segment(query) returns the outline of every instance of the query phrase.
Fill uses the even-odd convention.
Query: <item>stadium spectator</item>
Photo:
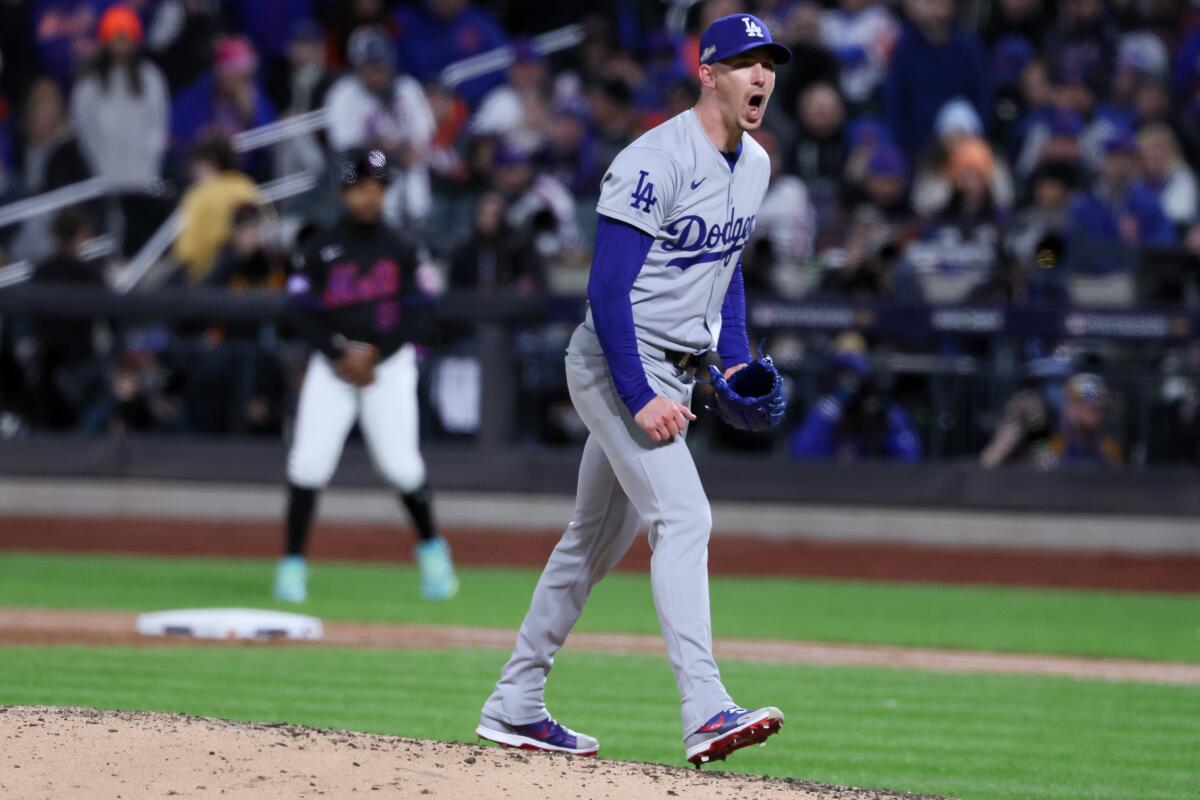
[[[403,6],[397,11],[397,53],[404,68],[421,82],[436,81],[444,68],[463,59],[505,46],[509,43],[507,34],[497,20],[468,0],[419,0]],[[492,72],[461,82],[456,89],[474,109],[486,94],[505,80],[502,73]]]
[[[37,348],[37,366],[33,377],[33,424],[55,430],[67,430],[75,427],[84,408],[94,399],[101,388],[104,375],[99,349],[93,339],[93,320],[85,318],[34,317],[30,322],[32,336]],[[98,262],[87,263],[80,256],[80,247],[93,235],[88,213],[80,207],[66,207],[55,216],[51,227],[56,250],[50,258],[38,264],[31,279],[34,284],[89,286],[104,290],[105,284]]]
[[[950,154],[946,169],[951,191],[946,203],[928,222],[919,241],[914,242],[905,250],[905,259],[919,272],[945,280],[924,284],[927,299],[935,302],[960,299],[960,294],[952,287],[960,283],[983,282],[996,266],[997,250],[1002,238],[1004,217],[992,194],[991,185],[995,162],[990,148],[982,139],[968,139],[958,143]],[[931,286],[940,287],[951,294],[931,293]]]
[[[104,177],[119,191],[146,190],[151,182],[158,178],[167,143],[167,128],[170,101],[165,80],[156,66],[146,59],[141,46],[143,37],[141,23],[131,7],[120,3],[109,8],[101,18],[97,33],[100,51],[93,67],[76,81],[70,100],[71,120],[92,173]]]
[[[785,65],[776,65],[777,77],[776,88],[772,103],[778,108],[790,110],[797,108],[799,97],[814,83],[838,84],[840,78],[838,58],[824,45],[821,28],[822,20],[820,7],[814,2],[797,2],[790,7],[775,39],[784,43],[792,50],[793,59]],[[765,124],[773,128],[785,126],[786,114],[768,115]]]
[[[998,0],[990,5],[990,14],[984,25],[983,34],[988,43],[996,43],[1007,38],[1018,38],[1024,40],[1032,47],[1039,46],[1053,22],[1053,4],[1044,0]]]
[[[1092,373],[1076,373],[1065,383],[1063,394],[1063,406],[1058,430],[1050,439],[1048,460],[1044,467],[1063,469],[1108,469],[1120,467],[1123,462],[1121,447],[1107,429],[1104,416],[1111,405],[1111,396],[1102,378]]]
[[[249,40],[241,36],[225,36],[217,41],[213,70],[179,92],[171,105],[171,131],[176,150],[186,150],[204,136],[215,133],[231,138],[241,132],[267,124],[275,119],[275,112],[256,78],[258,58]],[[252,155],[241,158],[242,168],[261,179],[268,177],[269,161],[264,155]]]
[[[33,39],[40,71],[54,80],[62,93],[66,94],[80,69],[94,57],[97,49],[95,38],[96,26],[101,12],[108,3],[103,0],[39,0],[31,5],[30,33]]]
[[[1045,48],[1056,68],[1057,73],[1076,81],[1090,92],[1100,91],[1109,83],[1109,72],[1117,56],[1117,30],[1106,8],[1104,0],[1066,0],[1059,4],[1060,12],[1058,24],[1049,29],[1045,42]]]
[[[424,89],[434,120],[434,132],[431,140],[427,158],[432,175],[443,180],[444,184],[458,189],[470,179],[466,149],[461,143],[467,140],[466,134],[470,113],[465,101],[448,88],[437,84],[429,84]]]
[[[254,2],[224,3],[226,13],[237,29],[245,34],[263,59],[266,83],[270,85],[278,81],[277,76],[288,73],[288,58],[292,43],[292,31],[295,21],[311,19],[314,15],[316,0],[254,0]]]
[[[364,26],[379,26],[388,31],[389,37],[394,38],[399,28],[393,7],[393,0],[351,0],[344,2],[337,0],[320,0],[316,14],[326,32],[330,65],[335,70],[340,70],[349,65],[346,57],[348,41],[354,31]]]
[[[1171,86],[1174,99],[1184,108],[1190,108],[1195,100],[1200,94],[1200,27],[1195,27],[1180,43],[1175,53],[1171,71]]]
[[[617,154],[643,130],[642,120],[633,104],[632,89],[623,79],[614,77],[606,79],[590,88],[587,95],[597,135],[598,158],[603,165],[609,165]]]
[[[1007,401],[1001,418],[991,438],[979,455],[979,464],[987,469],[1003,465],[1024,464],[1048,468],[1053,464],[1050,448],[1051,431],[1045,402],[1035,389],[1027,388],[1017,392]]]
[[[599,148],[592,127],[590,108],[582,97],[570,97],[557,101],[552,110],[550,130],[545,144],[537,154],[536,161],[540,170],[554,177],[565,185],[578,197],[593,197],[597,195],[605,166],[599,159]]]
[[[1063,308],[1070,305],[1071,299],[1064,275],[1065,263],[1065,242],[1060,234],[1046,232],[1030,249],[1029,253],[1007,250],[998,255],[995,271],[985,282],[971,290],[966,300],[969,304],[1021,307]]]
[[[562,183],[550,175],[537,173],[533,167],[530,154],[502,143],[494,154],[492,179],[493,187],[507,202],[506,223],[512,230],[532,243],[543,258],[570,257],[578,253],[583,243],[573,197]]]
[[[535,50],[529,40],[521,39],[513,44],[514,60],[508,70],[507,81],[487,93],[470,121],[471,134],[495,136],[516,147],[532,152],[540,148],[544,143],[546,130],[549,126],[548,111],[550,105],[549,74],[545,58]]]
[[[1006,232],[1006,248],[1022,260],[1028,260],[1033,257],[1037,243],[1048,235],[1065,236],[1068,225],[1069,211],[1073,193],[1079,182],[1079,171],[1072,163],[1060,161],[1047,161],[1042,164],[1030,178],[1030,203],[1015,212]]]
[[[21,118],[22,126],[22,145],[17,154],[19,169],[25,192],[33,194],[64,186],[89,177],[90,173],[70,125],[62,95],[53,79],[43,77],[35,80],[29,90]]]
[[[1142,167],[1144,185],[1158,200],[1166,216],[1178,226],[1187,226],[1197,220],[1197,185],[1195,173],[1183,159],[1177,140],[1170,127],[1162,123],[1151,123],[1140,130],[1137,135],[1137,147]]]
[[[292,26],[285,69],[276,71],[268,88],[272,102],[284,117],[304,114],[323,107],[329,90],[336,79],[327,66],[327,57],[323,33],[312,19],[300,19]],[[284,176],[307,172],[320,175],[326,168],[326,134],[322,131],[288,138],[273,147],[275,175]],[[280,209],[285,212],[293,209],[312,218],[322,218],[327,214],[332,215],[332,198],[314,198],[311,193],[279,201]]]
[[[311,17],[298,20],[290,26],[290,37],[285,55],[286,61],[285,66],[274,73],[267,83],[270,101],[281,114],[300,114],[323,107],[328,90],[336,79],[328,65],[323,31]]]
[[[661,116],[665,119],[678,115],[695,105],[699,98],[699,86],[689,78],[683,78],[668,82],[664,92],[664,105]]]
[[[270,237],[262,210],[253,202],[245,202],[234,208],[231,219],[229,237],[219,254],[213,267],[201,281],[200,285],[223,288],[233,291],[248,289],[278,291],[283,289],[288,268],[282,250]]]
[[[794,270],[812,257],[817,223],[816,212],[804,181],[797,176],[785,173],[777,136],[764,128],[754,132],[754,138],[769,154],[771,166],[771,179],[757,216],[753,237],[771,240],[774,256],[784,265]]]
[[[825,268],[816,291],[818,297],[832,299],[911,299],[911,294],[895,290],[893,279],[898,251],[891,227],[878,209],[865,205],[859,207],[850,217],[842,246],[822,253],[822,260]]]
[[[694,4],[699,10],[688,27],[689,31],[681,46],[681,59],[685,70],[691,75],[696,75],[695,71],[699,64],[700,52],[699,45],[700,33],[708,28],[716,19],[745,10],[744,4],[734,0],[700,0]]]
[[[992,82],[992,106],[989,124],[993,131],[995,141],[1009,144],[1026,110],[1021,82],[1026,67],[1035,60],[1034,46],[1024,36],[1010,35],[994,43],[990,53],[990,71]]]
[[[185,268],[185,281],[193,285],[201,283],[210,272],[218,255],[229,239],[234,212],[239,206],[256,201],[258,190],[253,180],[237,170],[235,156],[228,142],[220,135],[211,135],[198,143],[194,149],[190,165],[193,182],[181,201],[182,219],[180,233],[174,245],[173,255]]]
[[[1094,120],[1089,127],[1088,138],[1101,144],[1116,132],[1135,130],[1138,126],[1137,97],[1146,82],[1163,81],[1166,69],[1166,53],[1161,44],[1156,41],[1149,45],[1149,53],[1144,52],[1145,46],[1139,47],[1139,39],[1129,39],[1122,42],[1114,72],[1108,90],[1097,106]]]
[[[148,21],[142,14],[143,28],[147,32],[146,45],[163,71],[173,98],[181,91],[211,72],[213,66],[215,45],[221,33],[218,4],[210,0],[168,0],[157,4],[152,18]]]
[[[1141,83],[1136,94],[1134,104],[1137,117],[1136,128],[1157,122],[1168,125],[1174,133],[1181,147],[1194,160],[1200,150],[1193,130],[1184,125],[1178,118],[1166,83],[1158,80],[1148,80]]]
[[[791,439],[791,454],[794,459],[846,462],[875,459],[912,463],[922,460],[922,447],[908,412],[883,389],[878,376],[872,374],[869,358],[860,347],[845,346],[833,359],[830,370],[832,389],[808,413]]]
[[[1150,414],[1158,424],[1159,434],[1150,446],[1150,458],[1156,461],[1200,465],[1200,387],[1195,376],[1200,372],[1200,350],[1194,343],[1185,349],[1168,353],[1161,364],[1162,378]]]
[[[185,422],[179,397],[181,373],[175,369],[168,350],[169,336],[162,328],[144,328],[125,334],[123,347],[116,358],[105,391],[84,413],[79,429],[81,433],[120,435],[132,432],[177,432],[183,428]]]
[[[9,131],[10,117],[8,105],[4,97],[0,94],[0,204],[4,204],[20,190],[14,168],[15,164],[12,139]],[[3,244],[3,236],[0,236],[0,244]]]
[[[900,259],[901,252],[916,233],[919,220],[913,213],[908,200],[908,164],[899,148],[889,142],[883,142],[872,147],[861,187],[861,195],[849,217],[844,238],[821,256],[826,269],[819,287],[821,295],[846,298],[893,298],[906,301],[921,301],[921,295],[909,264]]]
[[[77,183],[90,177],[90,171],[68,121],[64,101],[56,83],[47,76],[35,80],[28,93],[21,119],[22,142],[16,152],[17,170],[22,180],[21,190],[27,194],[37,194]],[[35,263],[49,257],[55,248],[48,215],[38,215],[26,220],[20,227],[10,243],[10,255],[14,258]]]
[[[3,62],[0,66],[0,98],[7,98],[7,102],[19,106],[37,71],[37,61],[34,38],[29,34],[33,29],[31,4],[22,0],[18,2],[0,2],[0,52],[3,56]]]
[[[647,47],[647,57],[639,75],[635,98],[636,105],[648,113],[647,127],[651,127],[673,116],[666,110],[668,103],[668,93],[681,83],[694,84],[689,73],[681,67],[678,49],[673,39],[664,31],[652,31],[649,35],[650,41]]]
[[[989,106],[990,100],[985,58],[981,44],[974,35],[956,27],[954,23],[954,3],[950,0],[906,0],[905,5],[909,20],[896,46],[884,90],[884,105],[889,126],[898,143],[910,158],[920,155],[931,138],[937,113],[947,102],[957,97],[965,98],[981,116]]]
[[[1018,157],[1016,171],[1020,177],[1027,178],[1042,164],[1048,162],[1068,163],[1083,168],[1085,160],[1084,144],[1081,140],[1085,130],[1083,117],[1071,109],[1045,109],[1034,113],[1034,118],[1027,119],[1028,125],[1023,146]],[[1109,133],[1110,138],[1118,132]]]
[[[952,191],[950,176],[951,156],[959,144],[970,139],[983,139],[985,135],[983,122],[970,104],[960,97],[947,103],[939,112],[935,124],[936,139],[924,155],[914,179],[912,202],[915,210],[922,215],[932,214],[945,205]],[[1014,202],[1014,186],[1012,176],[1006,164],[993,154],[993,167],[990,182],[991,194],[997,206],[1006,209]]]
[[[877,148],[885,146],[897,149],[893,138],[885,123],[877,117],[860,117],[846,124],[845,133],[846,158],[842,171],[840,190],[848,205],[853,205],[866,178],[869,164]],[[905,170],[907,178],[907,159]]]
[[[367,26],[355,30],[348,41],[347,54],[354,71],[338,80],[330,89],[326,101],[330,122],[328,136],[331,147],[338,151],[360,148],[379,149],[385,153],[396,172],[385,203],[385,217],[393,224],[422,220],[429,212],[432,202],[427,156],[436,125],[432,111],[419,84],[411,75],[397,74],[394,48],[385,30],[377,26]]]
[[[862,184],[864,203],[881,213],[884,220],[898,228],[905,228],[913,222],[915,216],[909,201],[909,166],[903,154],[896,145],[886,142],[875,146],[867,163],[866,174]]]
[[[238,433],[277,434],[280,429],[286,382],[280,363],[259,341],[261,325],[240,323],[210,326],[196,344],[181,397],[189,430],[202,433],[234,432]],[[233,211],[230,235],[213,268],[201,281],[202,285],[238,292],[247,290],[282,291],[288,271],[287,261],[260,208],[252,203],[243,203]]]
[[[892,52],[900,33],[899,23],[883,3],[878,0],[839,0],[837,8],[826,11],[822,17],[821,34],[823,43],[838,58],[841,93],[853,110],[870,109],[883,82]]]
[[[1140,174],[1133,137],[1123,132],[1113,136],[1106,144],[1101,171],[1090,192],[1075,198],[1070,209],[1068,227],[1072,267],[1086,273],[1106,274],[1129,268],[1128,254],[1118,246],[1133,245],[1169,246],[1176,242],[1176,233],[1157,196],[1139,180]]]
[[[474,210],[474,224],[471,236],[452,250],[449,259],[449,288],[492,293],[498,291],[514,291],[520,294],[533,294],[544,290],[548,286],[545,265],[537,250],[520,231],[512,229],[506,221],[506,206],[504,198],[498,192],[485,192],[476,202]]]
[[[789,171],[793,171],[808,184],[820,186],[819,191],[834,194],[836,183],[841,179],[847,158],[845,125],[846,113],[841,98],[836,89],[830,84],[818,82],[810,85],[799,97],[795,112],[799,127],[789,161]]]

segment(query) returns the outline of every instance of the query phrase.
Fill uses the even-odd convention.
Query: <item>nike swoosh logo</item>
[[[690,185],[693,190],[695,189],[702,183],[706,180],[707,175],[705,178],[702,178],[698,181],[693,181]]]

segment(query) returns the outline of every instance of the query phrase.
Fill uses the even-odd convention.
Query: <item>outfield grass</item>
[[[748,704],[772,702],[788,714],[783,733],[763,749],[746,749],[727,764],[730,769],[847,784],[936,793],[977,800],[996,798],[1172,800],[1195,796],[1200,782],[1200,689],[1031,677],[946,675],[908,671],[726,663],[722,670],[733,695]],[[0,702],[167,710],[250,720],[279,721],[469,742],[479,709],[506,655],[494,650],[402,651],[267,647],[197,648],[0,648]],[[683,765],[675,690],[665,660],[656,657],[569,653],[560,656],[547,698],[558,718],[600,737],[605,756]]]
[[[714,634],[721,637],[762,638],[887,644],[1200,662],[1200,596],[998,587],[970,587],[769,578],[750,579],[718,577],[711,580]],[[199,606],[283,607],[268,596],[273,565],[266,561],[4,553],[0,555],[0,606],[146,610]],[[405,565],[320,562],[314,564],[309,604],[287,607],[332,620],[410,622],[516,628],[524,613],[538,573],[531,569],[463,569],[461,595],[450,603],[432,604],[419,599],[415,571]],[[614,573],[598,586],[580,624],[580,630],[643,633],[659,631],[646,574]]]

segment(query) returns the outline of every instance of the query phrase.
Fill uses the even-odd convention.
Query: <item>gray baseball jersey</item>
[[[767,190],[770,174],[769,158],[763,148],[747,134],[742,135],[742,151],[733,170],[705,133],[694,111],[689,109],[642,135],[617,155],[604,178],[597,210],[601,214],[630,224],[656,238],[631,290],[631,298],[636,336],[642,349],[699,352],[715,347],[720,332],[722,303],[735,267],[755,224],[756,215]],[[594,332],[590,308],[584,326]]]

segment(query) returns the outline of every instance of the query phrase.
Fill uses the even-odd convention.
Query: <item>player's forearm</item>
[[[596,332],[618,395],[633,415],[655,397],[644,372],[637,344],[630,294],[634,281],[653,243],[653,238],[632,226],[601,216],[598,223],[593,261],[588,286],[588,296]]]
[[[751,360],[745,315],[746,307],[744,284],[741,263],[736,268],[725,295],[722,308],[722,322],[718,345],[718,353],[725,368],[747,363]]]
[[[381,359],[399,350],[404,345],[409,343],[423,345],[432,344],[437,337],[438,333],[433,313],[433,299],[421,293],[404,298],[400,303],[401,313],[400,319],[389,329],[378,337]]]
[[[294,303],[290,307],[290,315],[296,335],[312,347],[321,352],[332,361],[338,360],[344,353],[343,344],[344,340],[322,317],[317,311],[302,304]]]

